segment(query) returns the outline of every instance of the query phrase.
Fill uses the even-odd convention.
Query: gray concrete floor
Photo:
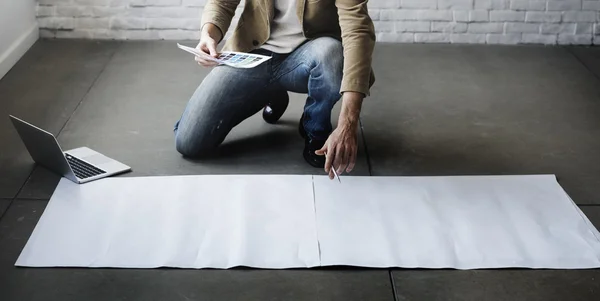
[[[62,40],[40,40],[0,82],[0,132],[0,300],[531,300],[600,300],[600,270],[527,270],[517,269],[468,271],[438,270],[332,268],[304,270],[189,270],[167,269],[141,270],[98,269],[49,269],[15,268],[14,263],[42,213],[59,179],[56,175],[34,165],[7,118],[8,113],[17,115],[54,133],[65,148],[86,145],[131,165],[134,171],[125,176],[223,173],[268,173],[321,174],[305,164],[301,155],[303,143],[295,131],[303,103],[303,95],[293,95],[291,105],[279,125],[266,125],[258,115],[246,121],[227,138],[220,157],[206,161],[185,160],[174,150],[172,128],[187,100],[207,71],[198,67],[171,42],[105,42]],[[438,175],[555,173],[561,184],[596,226],[600,227],[600,98],[600,49],[527,46],[394,45],[378,44],[373,64],[379,79],[363,107],[360,158],[354,175]]]

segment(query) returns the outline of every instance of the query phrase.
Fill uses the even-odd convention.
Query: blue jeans
[[[309,138],[325,140],[332,131],[331,118],[332,108],[341,97],[340,91],[343,69],[343,51],[341,42],[332,38],[324,37],[308,41],[289,54],[278,54],[260,49],[254,51],[255,53],[272,56],[270,60],[254,68],[248,69],[238,69],[226,66],[215,67],[201,83],[189,101],[180,119],[174,126],[176,150],[185,156],[192,157],[204,156],[214,152],[233,128],[246,119],[259,111],[271,100],[269,95],[280,95],[286,91],[308,94],[304,109],[304,127]]]

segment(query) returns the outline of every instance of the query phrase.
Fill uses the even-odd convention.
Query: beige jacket
[[[369,95],[369,91],[375,79],[371,66],[373,52],[375,41],[374,25],[368,13],[367,0],[297,0],[297,13],[302,25],[305,37],[311,39],[323,36],[328,36],[336,38],[342,41],[344,57],[343,79],[340,92],[353,91]],[[230,38],[225,43],[224,50],[247,52],[259,47],[268,40],[270,33],[270,24],[273,19],[274,11],[273,0],[246,0],[245,6],[237,27]],[[202,24],[211,23],[217,26],[223,34],[228,30],[240,0],[208,0],[202,14]]]

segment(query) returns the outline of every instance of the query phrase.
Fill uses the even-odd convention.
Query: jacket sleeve
[[[202,27],[208,23],[212,23],[220,29],[223,38],[228,30],[233,18],[235,14],[235,11],[239,4],[241,0],[208,0],[203,10],[201,19]]]
[[[371,81],[371,67],[373,51],[375,44],[375,35],[374,26],[368,12],[367,4],[368,0],[335,0],[339,18],[344,56],[343,78],[341,88],[341,93],[349,91],[359,92],[368,97]]]

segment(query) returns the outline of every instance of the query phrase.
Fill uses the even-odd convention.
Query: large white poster
[[[373,267],[444,268],[464,269],[517,267],[530,268],[600,268],[600,235],[551,175],[519,176],[401,177],[343,177],[341,183],[322,176],[256,175],[207,175],[162,177],[111,178],[80,185],[62,179],[16,264],[20,266],[46,267],[59,266],[135,268],[175,267],[184,268],[230,268],[236,266],[263,268],[298,268],[334,265]]]

